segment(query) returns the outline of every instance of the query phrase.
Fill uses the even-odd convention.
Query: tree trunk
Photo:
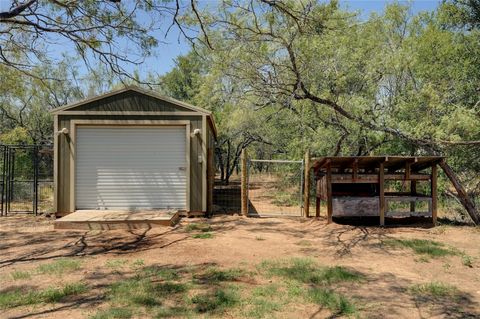
[[[458,195],[457,196],[459,200],[466,210],[476,225],[480,225],[480,215],[476,208],[474,203],[465,190],[458,179],[454,172],[449,165],[445,161],[441,161],[439,165],[443,170],[452,183],[455,188]]]

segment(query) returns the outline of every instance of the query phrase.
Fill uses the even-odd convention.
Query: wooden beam
[[[379,174],[358,174],[357,179],[354,181],[351,174],[332,174],[332,182],[335,183],[379,183],[379,178],[378,180]],[[410,174],[410,180],[425,181],[429,181],[431,177],[429,174]],[[405,175],[400,173],[398,174],[390,174],[386,173],[383,178],[386,180],[398,180],[405,181]]]
[[[417,192],[416,185],[417,187],[417,181],[413,180],[411,181],[410,182],[410,190],[411,196],[416,196]],[[410,201],[410,212],[415,212],[415,208],[416,204],[413,200],[411,203]]]
[[[476,225],[480,225],[480,214],[477,209],[472,199],[464,189],[455,173],[449,165],[445,161],[441,161],[439,164],[453,185],[457,193],[457,198],[462,204],[473,221]]]
[[[379,210],[380,216],[380,226],[384,226],[385,224],[385,198],[384,181],[385,183],[384,174],[384,163],[380,163],[379,168],[379,206],[380,212]]]
[[[304,173],[304,209],[305,215],[308,219],[309,215],[310,201],[310,154],[308,149],[305,154],[305,159],[304,164],[305,162]]]
[[[248,184],[247,177],[247,153],[246,149],[243,149],[241,155],[241,212],[243,216],[248,216],[248,195],[247,182]]]
[[[318,218],[320,217],[320,213],[321,201],[320,197],[317,196],[316,199],[316,217]]]
[[[437,217],[437,199],[438,195],[437,190],[437,176],[438,174],[437,169],[437,165],[433,163],[432,167],[431,178],[431,185],[432,209],[432,221],[433,225],[436,225]]]
[[[330,160],[327,164],[326,186],[327,194],[327,223],[332,223],[333,209],[332,188],[332,177]]]

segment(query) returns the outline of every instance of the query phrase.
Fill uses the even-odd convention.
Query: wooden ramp
[[[80,210],[62,217],[54,222],[54,229],[70,229],[93,230],[106,230],[129,229],[147,229],[162,226],[173,226],[180,220],[180,213],[177,211],[116,211]]]

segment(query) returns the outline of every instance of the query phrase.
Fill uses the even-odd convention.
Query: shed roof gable
[[[153,91],[144,89],[134,86],[127,86],[127,87],[83,100],[78,102],[54,109],[50,112],[54,114],[59,114],[73,112],[87,112],[91,111],[114,112],[190,112],[199,113],[199,115],[212,115],[209,111],[169,97],[163,96]]]

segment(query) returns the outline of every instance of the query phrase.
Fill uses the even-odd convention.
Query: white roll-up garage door
[[[186,208],[186,190],[187,184],[186,171],[186,134],[184,126],[178,127],[86,127],[79,126],[76,131],[75,190],[75,199],[76,209],[100,209],[117,210]]]

